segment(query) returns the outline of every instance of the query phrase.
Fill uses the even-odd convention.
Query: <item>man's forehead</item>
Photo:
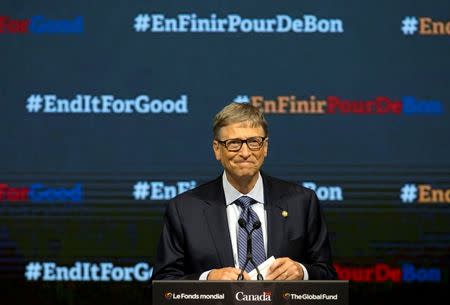
[[[254,123],[254,122],[249,121],[245,121],[243,122],[233,123],[226,126],[224,127],[231,126],[229,127],[240,128],[263,128],[259,125]]]
[[[263,126],[256,125],[256,126],[251,123],[253,122],[239,122],[241,123],[236,123],[225,126],[220,129],[220,133],[223,134],[248,134],[256,136],[263,136],[264,131],[262,127]]]

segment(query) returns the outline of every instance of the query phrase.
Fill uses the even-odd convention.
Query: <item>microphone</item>
[[[245,230],[247,234],[247,256],[246,261],[244,265],[241,270],[241,272],[238,277],[237,280],[243,280],[243,273],[248,263],[251,262],[252,264],[255,268],[257,272],[257,279],[259,280],[263,280],[263,277],[253,259],[252,246],[252,234],[253,232],[261,227],[261,222],[258,220],[253,223],[253,226],[250,232],[248,230],[246,226],[247,222],[242,218],[241,217],[238,221],[239,226]]]

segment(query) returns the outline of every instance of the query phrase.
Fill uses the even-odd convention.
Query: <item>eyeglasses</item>
[[[237,139],[231,139],[222,141],[218,140],[216,141],[219,143],[225,146],[228,151],[232,152],[236,152],[240,150],[244,142],[245,143],[246,143],[248,148],[253,151],[257,151],[258,150],[262,147],[264,142],[267,138],[268,137],[252,137],[245,140]]]

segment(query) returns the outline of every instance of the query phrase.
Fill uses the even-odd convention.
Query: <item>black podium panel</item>
[[[334,305],[343,305],[348,304],[348,281],[231,281],[153,281],[153,304],[169,304],[173,305],[178,304],[219,304],[223,305],[234,304],[312,304],[319,305],[323,304]]]

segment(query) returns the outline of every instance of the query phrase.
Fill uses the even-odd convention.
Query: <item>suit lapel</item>
[[[210,233],[222,267],[227,267],[234,266],[233,254],[226,211],[225,198],[222,183],[222,178],[220,177],[214,182],[214,186],[210,189],[211,191],[206,198],[209,198],[206,200],[209,205],[205,208],[204,213],[205,220],[208,225]]]
[[[267,258],[273,256],[277,259],[279,257],[282,249],[282,243],[284,239],[285,229],[285,223],[286,221],[282,214],[283,211],[288,211],[287,204],[283,201],[279,199],[282,194],[276,191],[276,186],[273,181],[268,177],[262,174],[264,185],[264,189],[265,207],[267,215],[267,231],[268,236],[267,241],[268,245]]]

